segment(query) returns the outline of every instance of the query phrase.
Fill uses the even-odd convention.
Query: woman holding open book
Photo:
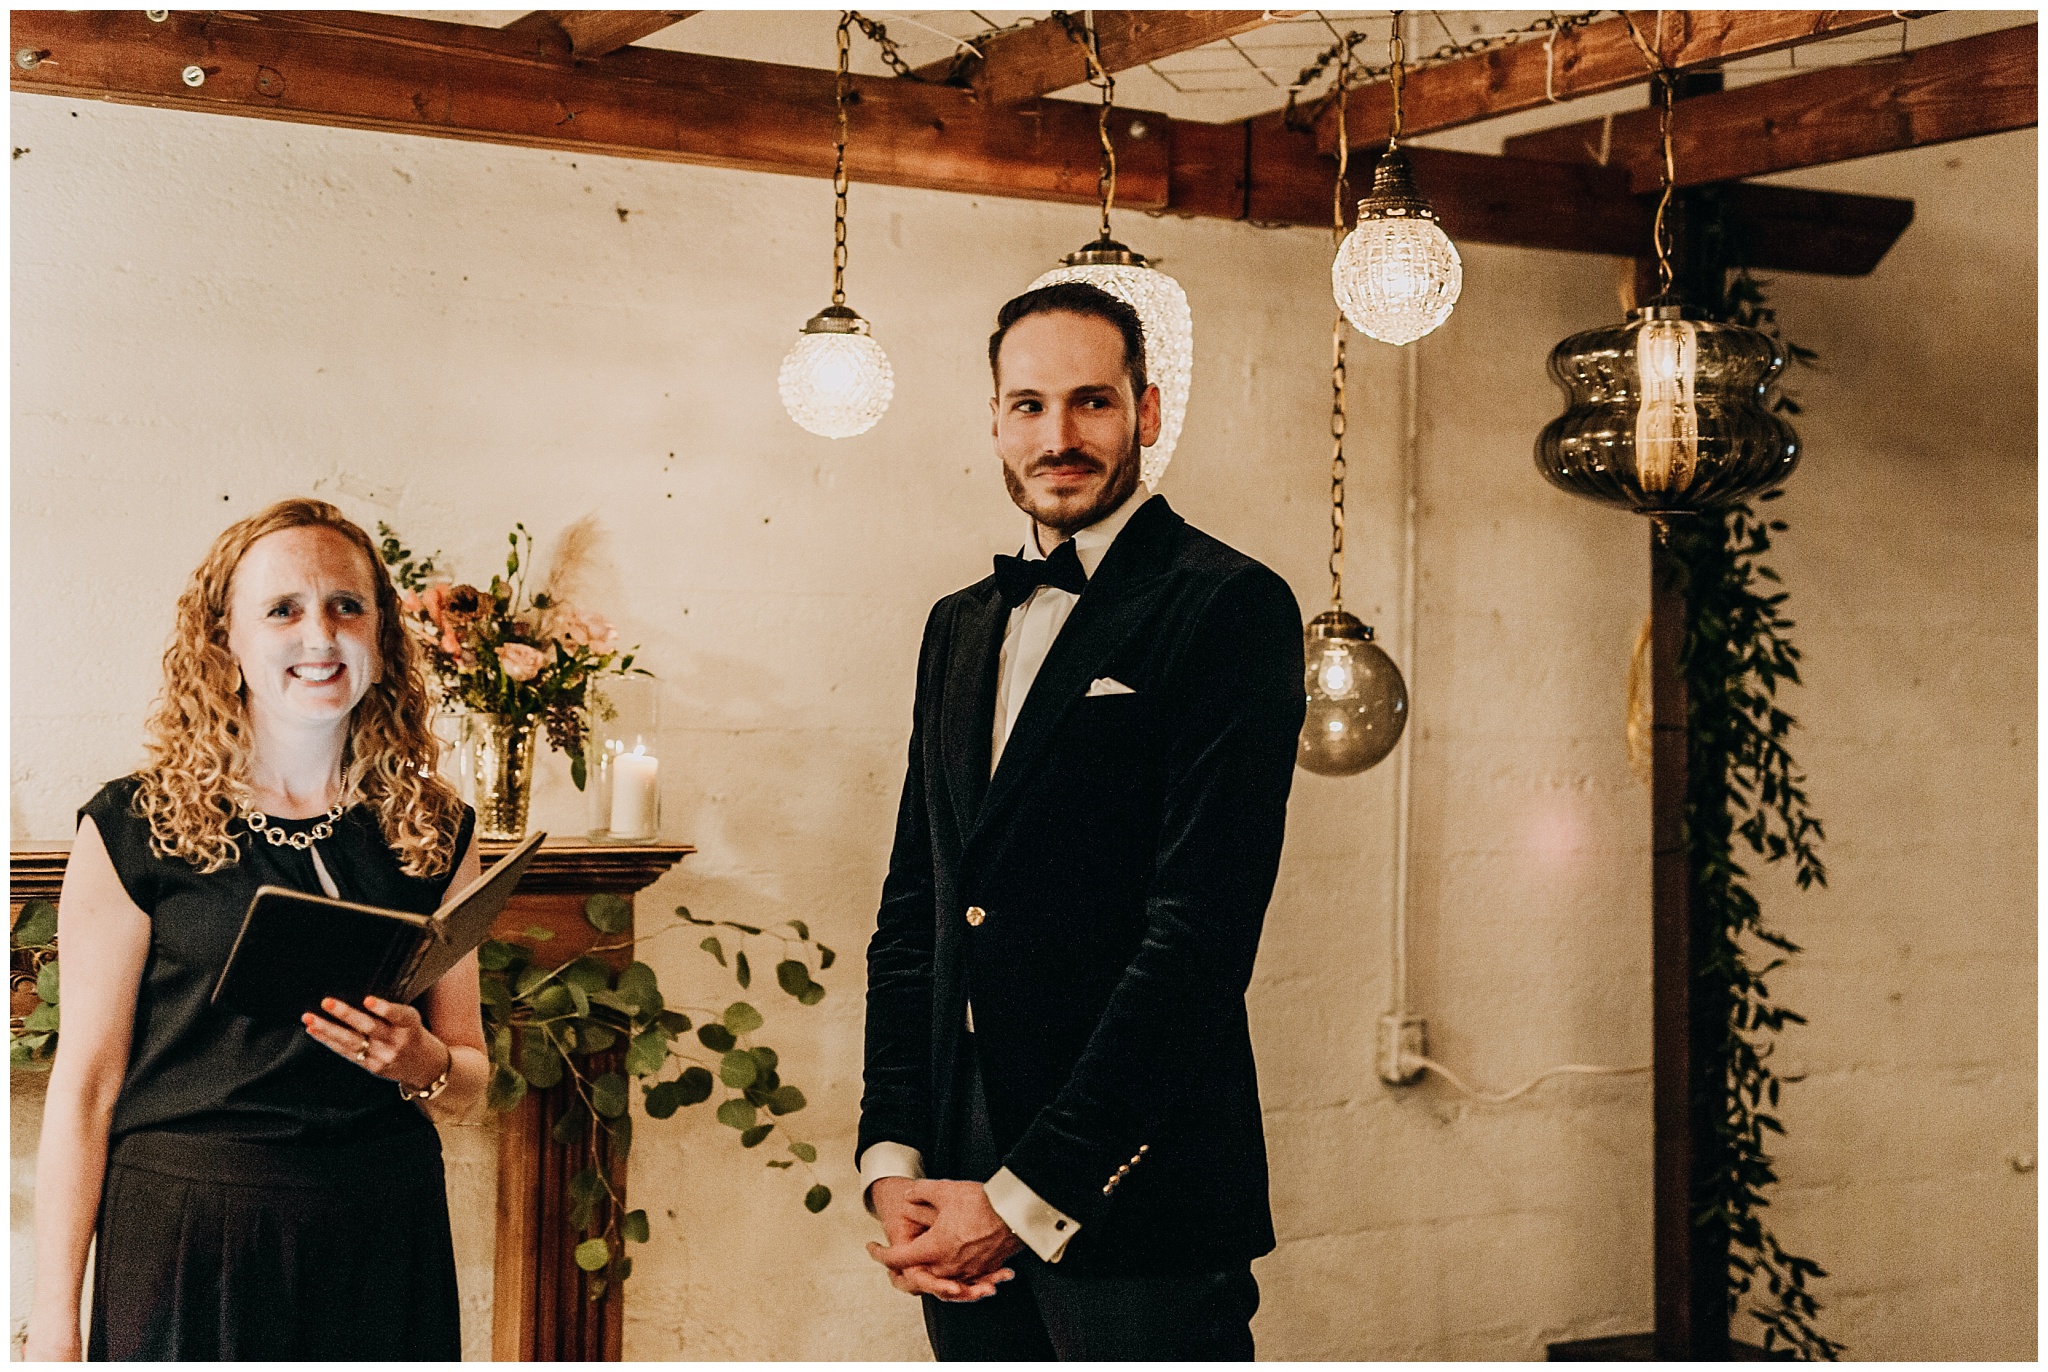
[[[93,1359],[454,1359],[460,1356],[457,1292],[438,1135],[430,1118],[460,1119],[481,1099],[487,1074],[473,954],[412,1005],[328,1002],[298,1023],[253,1021],[210,1002],[256,887],[267,884],[425,915],[480,871],[471,811],[435,773],[430,698],[392,586],[367,535],[326,502],[289,499],[236,524],[220,535],[181,596],[142,771],[108,785],[83,808],[59,903],[64,1018],[40,1143],[35,1229],[36,1288],[26,1354],[31,1359],[78,1358],[80,1293],[90,1241],[97,1238],[88,1347]]]

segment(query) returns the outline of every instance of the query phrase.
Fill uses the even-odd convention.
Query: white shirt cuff
[[[875,1212],[868,1192],[874,1183],[884,1178],[901,1177],[916,1180],[926,1177],[921,1153],[911,1146],[891,1141],[880,1141],[868,1148],[859,1158],[858,1167],[864,1201],[870,1214]]]
[[[1007,1168],[1002,1168],[983,1187],[991,1206],[1025,1245],[1047,1264],[1059,1262],[1068,1243],[1081,1227],[1079,1223],[1046,1202]],[[883,1145],[877,1145],[869,1150],[870,1155]]]

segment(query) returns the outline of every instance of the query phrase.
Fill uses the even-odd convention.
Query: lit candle
[[[613,783],[610,831],[614,838],[654,838],[657,823],[658,779],[658,759],[637,748],[633,753],[621,753],[612,761]]]

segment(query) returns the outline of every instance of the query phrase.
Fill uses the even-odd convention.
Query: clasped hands
[[[875,1181],[868,1196],[889,1242],[867,1244],[869,1255],[890,1270],[890,1282],[899,1290],[955,1302],[972,1302],[994,1295],[998,1284],[1015,1276],[1003,1262],[1024,1246],[989,1203],[982,1185],[977,1182],[886,1177]]]
[[[308,1033],[317,1041],[376,1075],[415,1089],[434,1081],[452,1061],[452,1050],[426,1028],[418,1009],[368,996],[360,1009],[332,997],[322,1001],[321,1007],[332,1019],[308,1012],[300,1017]]]

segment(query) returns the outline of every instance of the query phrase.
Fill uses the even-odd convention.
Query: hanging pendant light
[[[1551,376],[1567,394],[1568,410],[1545,427],[1536,444],[1536,467],[1548,481],[1568,492],[1661,518],[1727,504],[1778,486],[1795,469],[1801,449],[1794,429],[1766,405],[1767,388],[1786,363],[1780,343],[1760,330],[1708,319],[1673,292],[1666,218],[1675,180],[1671,135],[1673,92],[1668,76],[1657,81],[1662,102],[1663,188],[1654,227],[1661,293],[1632,312],[1626,323],[1576,334],[1557,345],[1549,361]]]
[[[1375,339],[1397,345],[1410,343],[1433,331],[1449,317],[1462,289],[1462,264],[1457,250],[1440,226],[1433,207],[1417,190],[1408,160],[1399,147],[1405,70],[1400,11],[1395,12],[1390,40],[1392,120],[1388,143],[1375,168],[1372,191],[1357,204],[1357,227],[1341,245],[1332,269],[1333,292],[1338,306],[1355,329]],[[1342,97],[1339,93],[1339,122],[1342,127]]]
[[[1332,580],[1332,608],[1312,619],[1305,632],[1307,710],[1298,743],[1297,765],[1323,776],[1348,776],[1363,772],[1384,759],[1399,742],[1408,716],[1408,694],[1402,674],[1390,657],[1373,642],[1373,630],[1341,607],[1344,550],[1347,410],[1345,319],[1339,314],[1332,329],[1332,539],[1328,565]],[[1347,44],[1338,73],[1339,163],[1333,211],[1335,239],[1344,239],[1343,206],[1348,168],[1348,150],[1341,112],[1352,58]]]
[[[847,175],[845,167],[851,14],[843,11],[837,33],[836,134],[834,175],[835,229],[832,303],[808,320],[779,368],[779,392],[789,416],[806,431],[829,438],[851,437],[866,432],[884,415],[893,396],[893,370],[881,346],[871,336],[869,323],[845,305]]]
[[[1115,195],[1115,155],[1109,132],[1109,116],[1113,104],[1114,78],[1101,64],[1093,27],[1084,28],[1071,16],[1061,15],[1070,37],[1082,46],[1090,70],[1090,82],[1103,93],[1097,122],[1103,158],[1098,180],[1101,220],[1098,238],[1062,259],[1062,265],[1032,281],[1030,289],[1068,282],[1082,282],[1098,288],[1130,305],[1137,313],[1144,331],[1147,377],[1160,389],[1161,423],[1157,440],[1142,450],[1139,476],[1153,490],[1171,460],[1182,429],[1191,385],[1192,359],[1192,318],[1185,292],[1175,279],[1151,266],[1144,256],[1111,238],[1109,214]]]

